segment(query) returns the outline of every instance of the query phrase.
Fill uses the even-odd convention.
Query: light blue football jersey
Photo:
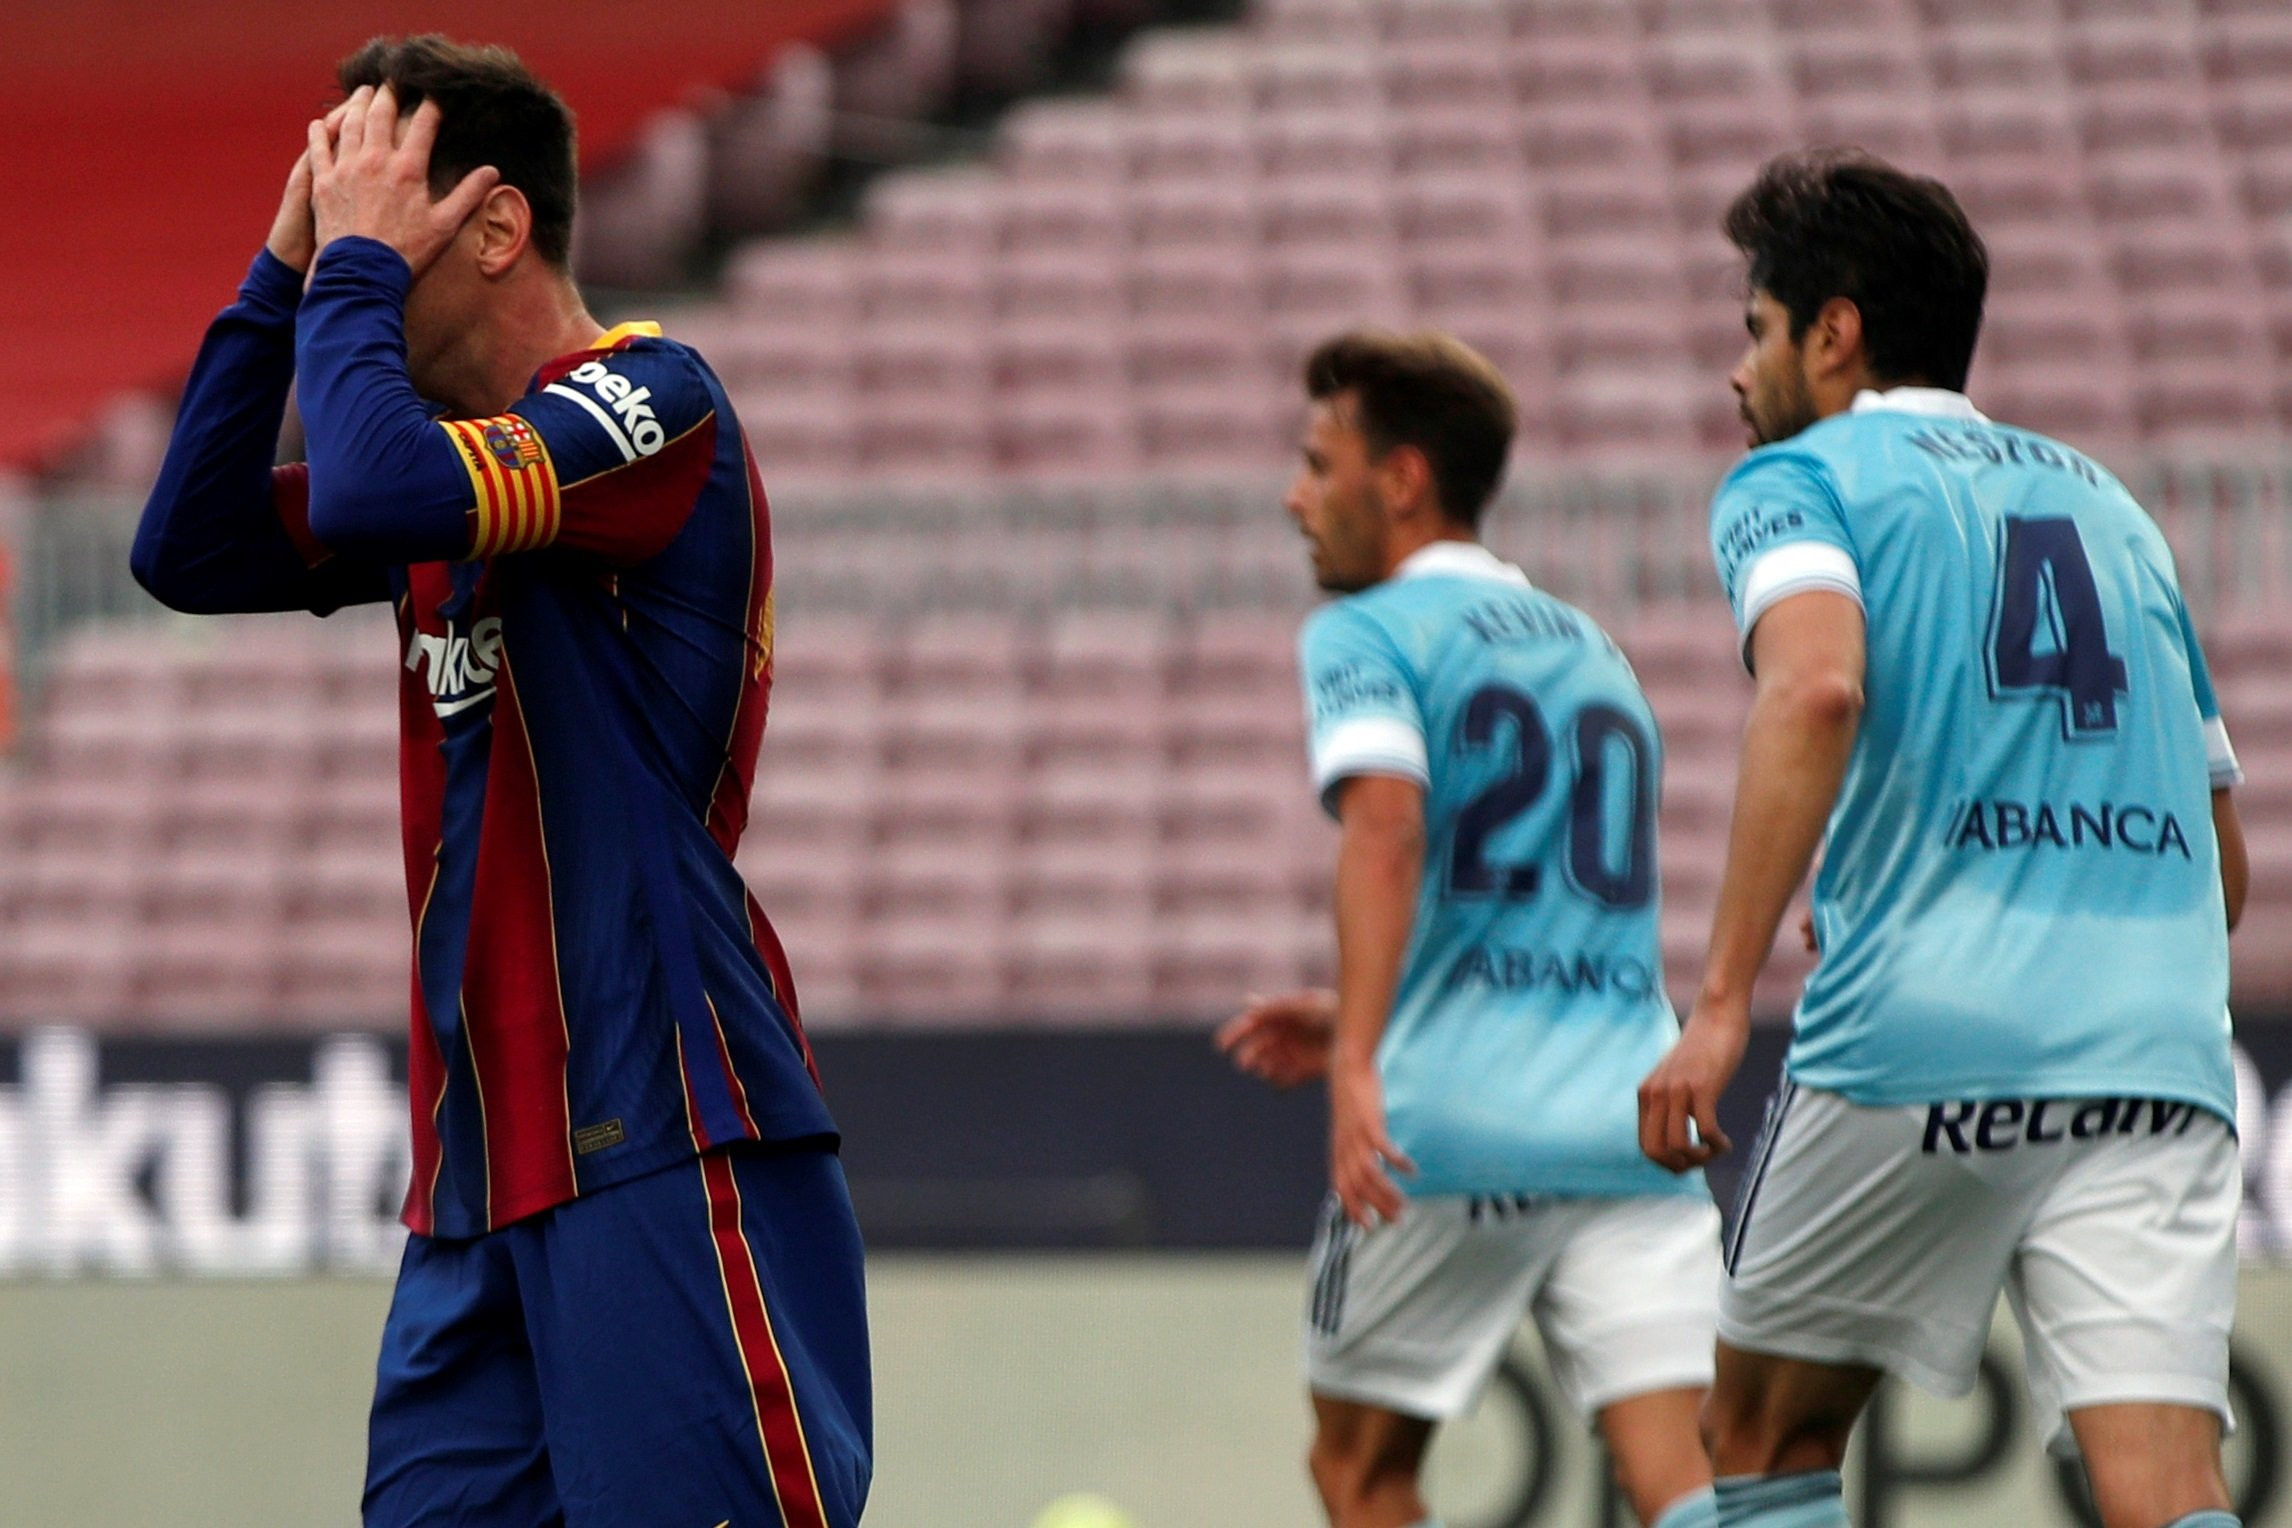
[[[1825,588],[1857,597],[1867,615],[1866,711],[1828,831],[1813,902],[1821,956],[1801,998],[1788,1066],[1795,1080],[1873,1107],[1976,1098],[2130,1095],[2185,1101],[2234,1119],[2225,917],[2209,791],[2240,779],[2164,537],[2125,488],[2082,454],[2042,436],[1987,421],[1960,393],[1907,388],[1860,395],[1853,410],[1749,455],[1720,486],[1711,519],[1715,559],[1745,642],[1764,611],[1792,593]]]
[[[1474,543],[1439,542],[1411,556],[1390,580],[1321,608],[1306,623],[1299,641],[1315,781],[1331,809],[1339,782],[1363,774],[1399,775],[1425,786],[1427,848],[1412,938],[1378,1056],[1389,1131],[1420,1172],[1398,1180],[1407,1193],[1602,1196],[1706,1192],[1698,1175],[1677,1178],[1646,1161],[1637,1145],[1636,1087],[1676,1038],[1677,1022],[1662,984],[1655,821],[1661,761],[1657,726],[1635,676],[1615,644],[1582,612],[1533,588],[1519,570]]]

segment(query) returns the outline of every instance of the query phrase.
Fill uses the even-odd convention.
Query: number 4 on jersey
[[[2099,590],[2074,520],[2066,518],[2008,518],[1997,604],[1992,617],[1991,684],[1993,697],[2000,700],[2053,696],[2061,703],[2064,737],[2073,740],[2107,737],[2117,731],[2117,697],[2128,692],[2127,665],[2110,647]]]

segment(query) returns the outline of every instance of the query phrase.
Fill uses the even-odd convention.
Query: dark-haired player
[[[371,1424],[365,1522],[396,1525],[848,1525],[858,1520],[870,1473],[870,1402],[859,1240],[782,954],[732,865],[764,718],[772,642],[770,530],[758,475],[721,388],[697,355],[643,324],[606,331],[589,315],[566,267],[575,196],[572,117],[508,52],[419,38],[371,44],[341,68],[347,102],[311,132],[265,251],[205,342],[134,550],[136,575],[167,604],[198,612],[393,604],[402,645],[404,835],[414,929],[411,1234],[385,1333]],[[308,467],[269,467],[289,381],[299,382]]]
[[[1678,1033],[1661,980],[1654,816],[1661,762],[1653,717],[1629,665],[1598,626],[1479,544],[1475,529],[1505,467],[1516,414],[1509,389],[1486,360],[1445,336],[1365,334],[1331,340],[1306,367],[1312,418],[1288,506],[1311,545],[1317,582],[1340,597],[1311,616],[1300,638],[1315,784],[1343,828],[1335,888],[1341,980],[1336,995],[1298,994],[1253,1006],[1221,1037],[1243,1067],[1277,1082],[1329,1077],[1332,1191],[1316,1247],[1306,1346],[1316,1425],[1310,1469],[1334,1528],[1400,1528],[1427,1523],[1417,1477],[1434,1426],[1467,1410],[1530,1312],[1569,1399],[1602,1430],[1639,1520],[1661,1528],[1696,1528],[1713,1520],[1708,1470],[1694,1426],[1709,1368],[1719,1217],[1700,1181],[1661,1173],[1637,1151],[1632,1088]]]
[[[2055,1450],[2081,1450],[2108,1528],[2214,1528],[2235,1522],[2219,1466],[2241,1195],[2227,1009],[2228,933],[2243,900],[2243,845],[2228,790],[2240,779],[2162,534],[2115,479],[2069,446],[1986,419],[1962,393],[1982,316],[1988,271],[1984,246],[1945,187],[1856,154],[1773,161],[1730,209],[1724,227],[1748,261],[1750,347],[1732,379],[1757,446],[1718,490],[1713,548],[1757,683],[1705,981],[1678,1046],[1641,1088],[1643,1146],[1658,1163],[1684,1171],[1724,1148],[1713,1109],[1745,1050],[1751,988],[1792,892],[1823,845],[1813,904],[1821,957],[1800,1003],[1786,1078],[1747,1169],[1727,1252],[1716,1381],[1708,1411],[1722,1523],[1804,1528],[1845,1523],[1837,1473],[1853,1423],[1882,1372],[1949,1394],[1970,1389],[2001,1288],[2019,1317],[2042,1431]]]

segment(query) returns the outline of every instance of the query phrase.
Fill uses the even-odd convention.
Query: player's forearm
[[[397,252],[369,239],[337,239],[319,256],[297,329],[296,350],[311,470],[311,526],[318,539],[332,549],[384,564],[457,559],[470,551],[471,482],[413,385],[406,363],[404,308],[412,274]]]
[[[1383,1036],[1413,930],[1424,846],[1421,816],[1413,820],[1382,819],[1346,825],[1340,847],[1335,901],[1339,960],[1338,998],[1332,1065],[1370,1065]]]
[[[1861,712],[1860,687],[1831,674],[1762,681],[1746,731],[1729,843],[1699,1006],[1721,1012],[1747,1014],[1751,991],[1795,891],[1805,877],[1821,840],[1852,754]]]
[[[278,517],[273,498],[272,465],[294,367],[294,334],[302,278],[267,252],[257,257],[235,301],[210,327],[188,379],[163,463],[143,512],[131,553],[131,568],[140,585],[171,607],[194,614],[268,610],[301,606],[307,566]]]
[[[2241,920],[2249,889],[2249,857],[2232,790],[2217,787],[2212,793],[2212,810],[2219,856],[2227,926],[2232,932]]]

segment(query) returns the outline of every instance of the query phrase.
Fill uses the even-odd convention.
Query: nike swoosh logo
[[[435,712],[441,718],[449,717],[491,700],[496,692],[492,686],[454,701],[434,701]]]

